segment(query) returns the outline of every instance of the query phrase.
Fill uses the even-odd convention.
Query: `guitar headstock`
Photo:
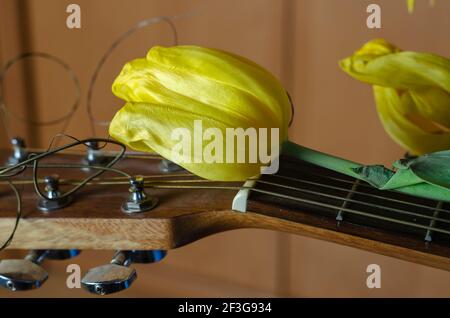
[[[207,180],[203,180],[156,155],[142,155],[127,153],[113,166],[114,171],[105,171],[68,197],[53,201],[40,198],[33,184],[33,169],[29,168],[14,177],[12,181],[21,192],[21,203],[22,217],[14,237],[9,247],[23,249],[96,249],[131,250],[170,249],[184,245],[207,235],[225,230],[242,226],[238,213],[231,211],[232,201],[242,183],[216,183],[212,186]],[[96,150],[95,154],[88,151],[75,152],[58,152],[40,160],[38,173],[36,179],[43,194],[49,196],[61,196],[98,171],[94,166],[107,166],[117,153],[105,150]],[[7,238],[6,234],[12,231],[16,218],[17,200],[8,183],[4,180],[1,185],[0,216],[0,231],[3,241]],[[3,151],[0,160],[6,161],[11,155],[11,151]],[[89,155],[94,168],[89,168]],[[141,200],[145,196],[141,203],[132,201]]]

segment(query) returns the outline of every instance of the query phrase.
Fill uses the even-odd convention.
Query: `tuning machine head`
[[[92,269],[83,277],[82,282],[83,288],[92,293],[101,295],[105,295],[121,291],[128,288],[133,282],[137,276],[135,269],[115,264],[107,264],[105,265],[99,266]]]
[[[59,175],[51,175],[44,178],[46,196],[50,199],[41,198],[38,202],[38,209],[45,212],[57,210],[63,208],[71,203],[71,196],[61,196],[61,193],[59,191]]]
[[[109,163],[113,158],[108,157],[103,155],[100,147],[98,141],[89,141],[85,143],[87,147],[87,152],[85,157],[82,161],[82,163],[88,166],[99,166],[105,165]],[[84,170],[89,170],[89,167],[85,167],[87,168],[81,168]]]
[[[48,273],[39,265],[46,259],[60,260],[74,257],[81,253],[79,250],[31,250],[24,259],[14,259],[0,260],[0,287],[15,291],[35,289],[41,287],[48,278]]]
[[[127,267],[131,264],[130,252],[126,251],[117,251],[110,263],[90,269],[86,275],[83,278],[81,282],[84,289],[94,294],[103,295],[109,294],[121,291],[131,286],[137,276],[135,269]]]
[[[131,285],[137,277],[135,269],[128,267],[133,263],[153,263],[161,260],[167,255],[166,251],[160,250],[141,251],[133,250],[131,251],[117,251],[112,259],[110,264],[99,266],[92,269],[83,277],[82,282],[83,288],[92,293],[100,295],[105,295],[121,291],[130,287]]]
[[[22,259],[0,260],[0,287],[8,289],[12,291],[21,291],[35,289],[41,287],[48,277],[48,273],[40,265],[45,259],[58,260],[68,259],[76,256],[81,252],[78,250],[72,249],[70,250],[32,250]]]
[[[13,149],[13,153],[11,157],[9,157],[7,164],[10,165],[16,165],[22,162],[27,159],[28,155],[28,153],[26,150],[26,145],[24,139],[20,137],[15,137],[11,139],[11,144]]]
[[[130,185],[129,190],[130,194],[126,202],[122,206],[122,211],[126,213],[135,213],[147,211],[152,209],[156,206],[158,202],[157,198],[149,195],[145,193],[144,184],[144,180],[143,176],[135,176],[130,179]]]
[[[48,273],[40,266],[27,259],[12,259],[10,260],[0,260],[0,286],[13,291],[20,291],[38,288],[48,279]]]

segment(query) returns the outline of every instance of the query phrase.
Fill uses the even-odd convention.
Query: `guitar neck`
[[[450,270],[450,204],[419,198],[395,192],[378,190],[359,180],[285,156],[281,161],[280,171],[275,175],[264,175],[256,183],[248,202],[248,210],[286,222],[296,224],[294,229],[284,228],[288,231],[355,247],[398,258],[443,269]],[[286,227],[280,223],[280,228]]]
[[[134,250],[167,249],[179,247],[214,233],[241,228],[260,228],[299,234],[355,247],[443,269],[450,270],[450,207],[448,203],[437,202],[388,191],[379,191],[364,183],[338,173],[287,157],[281,157],[280,170],[276,175],[263,175],[251,189],[245,213],[232,211],[232,202],[242,183],[219,183],[203,181],[185,171],[178,175],[162,174],[159,168],[161,159],[125,158],[114,167],[131,175],[144,174],[149,182],[147,193],[159,198],[159,204],[151,211],[134,214],[124,213],[120,208],[129,196],[127,180],[109,179],[118,176],[109,172],[104,174],[99,182],[88,185],[74,195],[70,205],[51,212],[42,212],[37,207],[39,199],[31,182],[32,173],[28,170],[17,176],[14,182],[25,181],[29,183],[20,186],[21,195],[22,218],[9,248],[30,249],[100,249]],[[3,182],[0,193],[0,238],[3,242],[13,229],[16,218],[17,201],[8,184]],[[80,180],[93,172],[54,167],[42,169],[41,176],[56,173],[63,179]],[[82,162],[83,156],[61,154],[49,160],[63,164]]]

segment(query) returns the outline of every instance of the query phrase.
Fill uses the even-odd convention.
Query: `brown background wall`
[[[409,16],[404,0],[334,0],[211,0],[207,1],[179,0],[160,1],[80,0],[76,1],[54,0],[0,0],[0,57],[5,60],[27,49],[51,53],[67,61],[79,76],[83,93],[83,100],[67,132],[80,138],[90,135],[85,104],[88,82],[96,64],[106,49],[120,34],[140,20],[158,15],[181,16],[175,20],[181,44],[195,44],[224,49],[249,57],[269,69],[280,78],[293,97],[296,107],[296,117],[290,132],[291,139],[307,146],[364,163],[390,163],[404,153],[386,136],[377,118],[370,87],[355,81],[339,70],[337,61],[351,53],[372,38],[383,37],[405,49],[431,52],[450,57],[448,34],[450,27],[450,0],[438,0],[434,9],[428,7],[425,1],[419,1],[415,13]],[[132,289],[120,295],[145,296],[264,296],[275,295],[310,296],[450,296],[450,273],[316,240],[259,230],[240,230],[214,236],[173,252],[160,264],[138,267],[140,277]],[[11,110],[41,119],[55,118],[66,110],[73,95],[70,81],[61,79],[63,73],[51,64],[40,62],[28,65],[27,73],[19,68],[11,72],[6,94]],[[138,32],[116,51],[106,65],[98,81],[94,99],[95,115],[106,121],[122,105],[110,92],[111,82],[125,61],[143,55],[154,44],[171,45],[170,32],[166,25],[160,24]],[[51,279],[41,290],[20,295],[38,296],[86,296],[81,291],[67,290],[64,285],[66,263],[50,263]],[[26,136],[31,146],[45,146],[51,136],[59,131],[61,126],[38,128],[13,122],[14,132]],[[82,11],[82,30],[70,30],[65,27],[66,7],[71,2],[79,3]],[[368,3],[379,3],[382,8],[382,30],[369,30],[365,25]],[[367,290],[365,268],[371,262],[382,266],[382,289]],[[84,270],[107,261],[111,252],[87,252],[77,260]],[[105,127],[98,127],[98,132],[106,133]],[[1,291],[1,296],[12,296]]]

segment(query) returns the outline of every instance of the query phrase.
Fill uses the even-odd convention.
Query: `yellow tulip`
[[[411,14],[413,12],[414,8],[415,0],[407,0],[408,10]]]
[[[414,11],[415,1],[416,0],[407,0],[408,11],[411,13]],[[431,0],[429,1],[431,6],[434,6],[435,2],[434,0]]]
[[[256,128],[279,129],[279,145],[287,138],[287,128],[292,113],[288,95],[278,80],[270,73],[255,63],[242,57],[219,50],[192,46],[176,46],[174,47],[153,47],[144,58],[134,60],[126,64],[112,86],[113,93],[126,102],[125,106],[117,112],[109,127],[109,132],[112,137],[134,149],[146,152],[154,151],[200,176],[212,180],[243,180],[259,174],[262,163],[259,159],[257,162],[227,163],[223,153],[223,159],[213,163],[205,162],[193,151],[180,157],[174,155],[173,150],[179,142],[170,137],[176,128],[187,128],[192,137],[196,135],[195,120],[202,120],[202,129],[215,128],[225,135],[227,128]],[[199,135],[195,142],[201,142],[200,146],[204,150],[210,141],[204,140]]]
[[[382,39],[377,39],[367,43],[352,56],[340,61],[341,68],[351,76],[363,82],[373,85],[377,110],[382,123],[388,134],[399,144],[412,154],[417,155],[442,150],[450,149],[450,60],[434,54],[403,51]]]

